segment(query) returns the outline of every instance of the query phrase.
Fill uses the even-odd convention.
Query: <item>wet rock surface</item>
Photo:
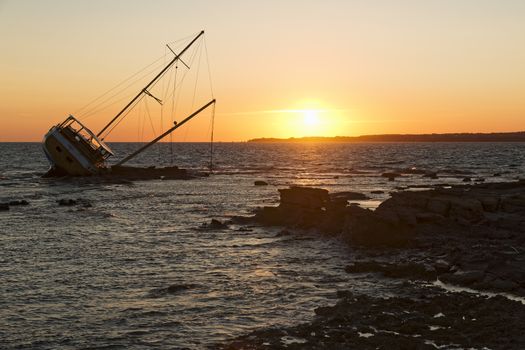
[[[410,348],[433,349],[440,346],[447,348],[521,348],[525,347],[524,327],[520,320],[525,314],[525,304],[500,296],[489,298],[475,294],[449,293],[427,286],[436,281],[480,292],[501,293],[518,298],[525,298],[525,181],[507,183],[482,183],[427,190],[395,192],[374,211],[348,205],[348,201],[321,189],[296,187],[280,190],[281,200],[278,207],[262,207],[251,220],[259,224],[284,226],[292,234],[299,234],[305,230],[317,232],[322,235],[338,237],[352,248],[351,263],[343,269],[354,276],[362,274],[377,274],[387,278],[402,279],[409,297],[384,299],[342,293],[340,301],[333,307],[316,309],[316,320],[307,324],[291,327],[260,330],[238,339],[223,348],[230,349],[247,349],[270,348],[306,349],[387,348],[401,349]]]
[[[223,230],[228,228],[228,226],[227,224],[216,219],[210,219],[212,220],[208,223],[204,223],[200,226],[199,230],[206,231]]]
[[[90,201],[86,199],[82,198],[70,199],[72,198],[63,198],[56,201],[57,202],[59,206],[80,206],[86,208],[92,207],[92,205]]]
[[[291,327],[275,328],[260,330],[238,338],[221,348],[230,350],[251,349],[434,349],[438,348],[451,349],[467,348],[516,349],[525,347],[525,324],[520,321],[525,315],[525,307],[520,303],[498,296],[492,298],[464,293],[442,293],[432,289],[429,294],[416,294],[410,298],[397,297],[387,298],[376,298],[344,292],[339,293],[340,300],[333,307],[320,307],[315,310],[316,317],[312,322]]]
[[[194,289],[200,287],[196,284],[174,284],[167,287],[154,289],[150,291],[147,295],[148,298],[154,298],[169,297],[170,295],[174,295],[185,292],[189,290]]]
[[[509,183],[499,183],[458,186],[420,191],[406,191],[392,193],[392,197],[379,205],[375,211],[348,204],[348,197],[359,197],[359,193],[346,192],[341,194],[329,194],[327,190],[314,188],[294,187],[280,190],[280,204],[276,207],[263,207],[258,209],[255,216],[246,220],[269,226],[282,226],[292,229],[314,230],[323,235],[339,237],[354,248],[373,250],[384,261],[376,261],[365,254],[364,260],[375,262],[374,271],[392,274],[391,266],[421,266],[413,269],[413,277],[421,277],[420,269],[427,270],[438,262],[439,268],[434,268],[430,275],[433,279],[437,278],[463,286],[474,287],[484,290],[512,292],[525,297],[525,202],[525,181]]]

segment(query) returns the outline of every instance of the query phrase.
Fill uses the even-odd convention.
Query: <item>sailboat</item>
[[[181,57],[205,32],[201,31],[197,36],[178,53],[170,49],[174,55],[170,62],[130,101],[97,133],[93,132],[73,115],[69,115],[64,121],[52,127],[45,135],[43,141],[43,150],[51,166],[46,176],[81,176],[104,175],[115,173],[121,175],[123,164],[130,160],[177,129],[209,107],[215,104],[217,100],[213,99],[192,113],[179,123],[175,122],[173,126],[157,137],[120,161],[112,166],[108,166],[108,159],[115,154],[100,136],[122,116],[132,108],[137,101],[146,95],[160,101],[148,91],[163,75],[170,68],[178,61],[182,62]]]

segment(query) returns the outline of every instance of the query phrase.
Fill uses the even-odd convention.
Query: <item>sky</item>
[[[168,101],[161,107],[149,97],[108,136],[106,141],[142,141],[156,134],[212,98],[216,98],[214,138],[219,141],[241,141],[261,137],[341,136],[394,133],[494,132],[525,130],[525,0],[337,0],[193,1],[81,0],[0,0],[0,141],[39,141],[50,128],[98,96],[160,57],[169,57],[165,44],[170,43],[179,49],[186,41],[175,42],[205,30],[205,43],[197,47],[203,60],[194,60],[199,83],[189,83],[186,106],[171,114]],[[211,109],[187,124],[188,130],[173,133],[174,141],[203,141],[210,137]],[[80,120],[93,131],[98,132],[127,101],[119,100],[107,110]],[[156,93],[168,96],[165,84]],[[198,99],[190,93],[198,88]]]

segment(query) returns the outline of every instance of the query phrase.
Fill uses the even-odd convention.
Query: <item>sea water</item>
[[[380,144],[280,143],[215,143],[213,155],[213,173],[208,177],[186,180],[121,181],[103,182],[86,179],[43,179],[48,165],[39,143],[0,143],[0,202],[25,199],[30,205],[13,207],[0,213],[0,347],[4,349],[88,349],[204,348],[261,327],[276,325],[292,325],[313,319],[315,306],[334,304],[335,290],[344,289],[375,295],[394,295],[399,289],[395,281],[370,276],[357,278],[343,272],[352,251],[337,240],[322,238],[307,232],[301,235],[279,235],[280,229],[231,225],[225,230],[208,230],[203,226],[213,218],[223,221],[235,215],[250,215],[257,206],[278,204],[278,189],[293,185],[313,186],[335,191],[354,191],[366,194],[372,199],[359,203],[372,209],[388,197],[390,192],[409,187],[414,190],[436,185],[460,184],[467,177],[474,181],[512,181],[525,175],[525,143],[384,143]],[[203,171],[209,169],[211,145],[204,143],[159,144],[132,162],[136,165],[173,165]],[[117,155],[115,161],[137,148],[138,144],[118,143],[111,145]],[[57,200],[78,198],[92,206],[59,206]],[[380,175],[385,172],[411,173],[390,181]],[[419,171],[437,172],[438,179],[427,178]],[[269,186],[254,186],[254,180],[265,180]]]

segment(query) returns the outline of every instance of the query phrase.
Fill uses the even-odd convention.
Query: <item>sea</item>
[[[343,270],[355,252],[336,238],[321,237],[312,231],[283,236],[281,229],[229,224],[227,228],[212,230],[207,226],[213,218],[225,223],[233,216],[252,215],[256,207],[278,205],[279,189],[294,185],[320,187],[332,192],[351,191],[363,193],[372,199],[355,202],[373,210],[394,191],[426,189],[436,185],[446,186],[465,183],[507,181],[525,177],[525,143],[214,143],[212,154],[208,143],[159,144],[133,161],[135,165],[173,165],[197,171],[208,171],[212,160],[211,175],[188,180],[100,181],[89,178],[51,179],[42,177],[49,166],[39,143],[0,143],[0,203],[25,199],[30,205],[12,207],[7,211],[0,211],[0,349],[207,349],[258,328],[296,325],[313,319],[315,307],[335,304],[337,289],[385,297],[400,293],[399,282],[374,276],[350,276]],[[141,146],[134,143],[113,143],[114,162]],[[393,181],[381,176],[385,172],[404,173]],[[62,199],[78,201],[79,205],[62,206],[57,202]],[[266,181],[269,186],[254,186],[256,180]],[[438,178],[424,175],[435,172]]]

